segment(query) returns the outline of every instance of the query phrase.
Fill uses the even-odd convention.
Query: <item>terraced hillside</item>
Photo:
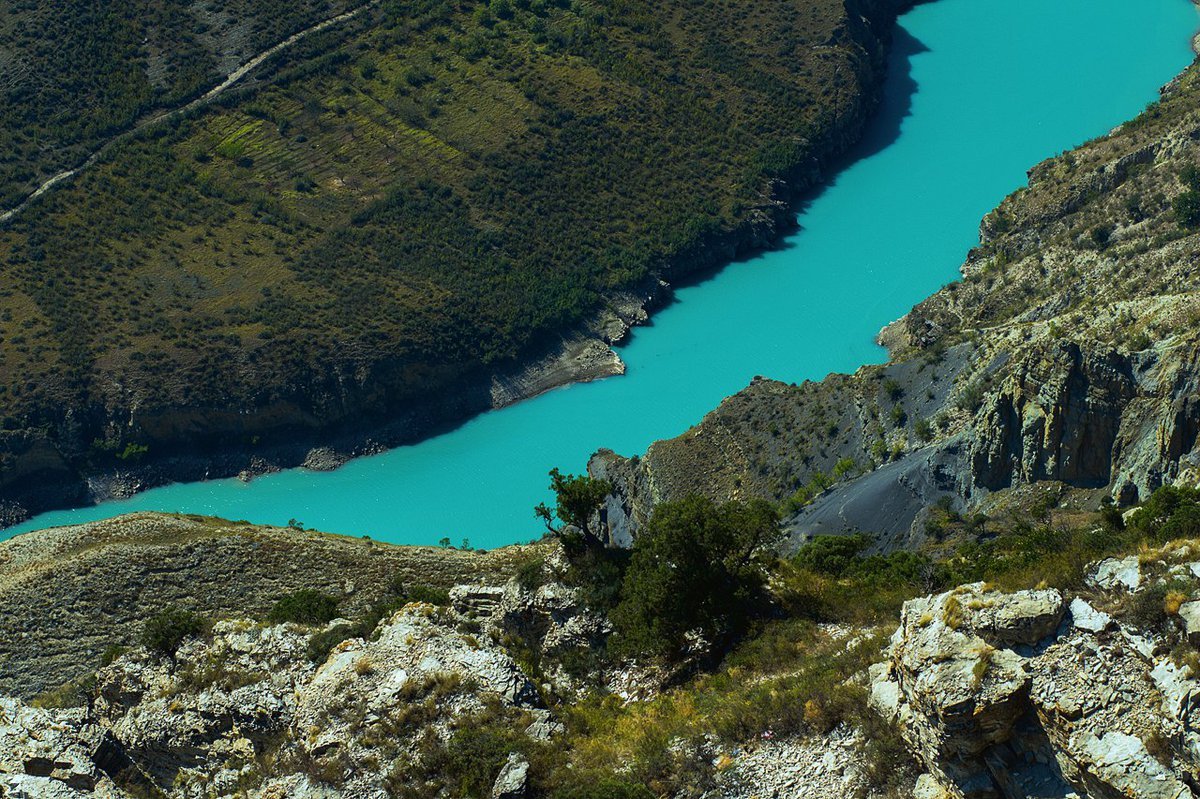
[[[200,94],[257,53],[302,28],[359,3],[324,0],[207,0],[203,2],[173,3],[160,0],[122,0],[104,3],[76,0],[60,3],[19,0],[8,4],[0,18],[0,209],[12,206],[48,176],[75,165],[106,138],[129,127],[135,120],[156,110],[173,107]]]
[[[376,4],[347,24],[307,38],[269,62],[248,87],[110,150],[78,178],[38,200],[0,232],[0,452],[0,489],[11,513],[86,499],[85,476],[139,466],[149,480],[240,470],[274,442],[305,442],[393,422],[387,443],[418,436],[430,423],[486,408],[490,380],[557,346],[562,334],[591,322],[597,335],[620,336],[632,306],[661,290],[658,281],[769,242],[787,218],[784,200],[818,178],[820,163],[852,142],[873,104],[893,2],[880,0],[775,3],[503,0],[392,2]],[[120,30],[92,60],[136,64],[133,87],[89,84],[77,92],[80,108],[52,153],[18,155],[2,185],[12,197],[107,132],[158,106],[189,96],[242,53],[342,6],[299,6],[279,15],[270,3],[207,3],[178,10],[115,8],[104,17]],[[26,40],[45,4],[26,4],[5,24],[30,52],[41,53],[47,42]],[[47,126],[28,112],[4,134],[25,143]],[[58,72],[77,70],[89,80],[114,74],[87,61],[61,65],[48,53]],[[31,61],[5,43],[7,84]],[[82,5],[55,23],[92,32]],[[31,82],[26,107],[47,107],[50,89]]]

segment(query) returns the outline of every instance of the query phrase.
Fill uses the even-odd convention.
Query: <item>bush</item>
[[[395,610],[410,602],[422,602],[439,606],[448,606],[450,603],[449,590],[422,584],[406,587],[398,581],[393,583],[392,588],[396,601],[388,604],[395,604]]]
[[[1196,586],[1192,581],[1172,580],[1167,582],[1150,586],[1128,598],[1123,616],[1124,620],[1130,623],[1140,630],[1163,632],[1170,618],[1177,613],[1182,600],[1192,595]]]
[[[816,537],[797,552],[793,559],[797,565],[817,573],[840,578],[859,560],[860,553],[864,550],[867,544],[867,539],[861,535],[841,536],[824,535]]]
[[[767,554],[780,538],[776,511],[767,501],[731,502],[718,506],[703,496],[659,504],[646,528],[634,544],[630,564],[621,589],[621,601],[612,614],[620,647],[632,653],[672,657],[681,656],[692,634],[699,634],[711,645],[721,644],[742,631],[760,602],[766,577],[760,556]]]
[[[545,558],[538,556],[524,559],[517,568],[515,578],[519,586],[526,591],[535,591],[546,583],[545,566]]]
[[[1180,227],[1190,230],[1200,227],[1200,172],[1195,165],[1190,164],[1181,170],[1179,178],[1188,189],[1173,200],[1173,212]]]
[[[343,641],[356,636],[359,630],[358,625],[348,623],[335,626],[333,628],[315,633],[309,638],[307,653],[309,660],[317,664],[324,663],[332,649]]]
[[[208,628],[208,622],[201,616],[190,611],[171,606],[146,621],[139,640],[142,645],[153,651],[172,657],[186,638],[204,634]]]
[[[1156,541],[1164,541],[1181,538],[1191,538],[1200,536],[1200,490],[1183,487],[1166,486],[1157,490],[1130,519],[1130,527]]]
[[[314,633],[310,638],[307,652],[309,659],[318,664],[324,661],[336,645],[350,638],[370,638],[382,620],[389,617],[410,602],[424,602],[441,606],[449,605],[449,592],[445,589],[422,585],[406,588],[400,578],[395,578],[389,587],[390,595],[373,604],[352,623],[340,624],[331,629]]]
[[[327,623],[338,617],[338,599],[313,589],[302,589],[281,599],[272,607],[268,615],[270,621],[276,623],[288,622],[307,625],[318,625]]]
[[[451,737],[446,746],[443,773],[452,779],[461,796],[490,796],[492,786],[509,753],[515,750],[523,742],[516,732],[503,726],[471,725],[458,730]]]

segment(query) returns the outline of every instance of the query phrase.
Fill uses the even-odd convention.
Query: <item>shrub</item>
[[[307,650],[307,656],[313,662],[319,664],[324,662],[333,648],[343,641],[356,636],[359,629],[357,625],[347,623],[338,625],[330,629],[314,633],[309,639]]]
[[[552,533],[560,532],[553,527],[553,520],[555,516],[565,524],[579,528],[587,538],[594,534],[590,529],[590,517],[597,511],[607,495],[613,490],[610,481],[594,479],[586,475],[578,476],[571,474],[563,475],[557,467],[548,473],[551,479],[550,488],[556,496],[556,506],[552,511],[544,502],[535,507],[535,515],[544,522]]]
[[[517,734],[512,730],[502,726],[470,725],[456,731],[449,740],[445,752],[444,773],[452,778],[461,796],[490,796],[492,786],[509,753],[515,750],[521,742]]]
[[[1200,490],[1184,487],[1164,486],[1156,491],[1131,518],[1130,527],[1157,541],[1196,537],[1200,536]]]
[[[531,557],[522,561],[518,567],[515,577],[518,584],[524,591],[535,591],[545,583],[545,559],[541,557]]]
[[[1189,190],[1175,198],[1172,205],[1175,217],[1180,227],[1186,230],[1194,229],[1200,226],[1200,192]]]
[[[799,549],[793,560],[797,565],[815,572],[834,577],[842,577],[860,559],[859,555],[866,546],[867,540],[863,535],[839,536],[824,535],[817,536],[810,542]]]
[[[635,653],[672,657],[681,655],[692,634],[700,634],[710,645],[719,644],[742,631],[761,599],[765,576],[760,556],[766,554],[780,538],[776,510],[766,501],[730,502],[718,507],[708,498],[693,497],[658,505],[643,534],[635,541],[629,567],[621,589],[621,601],[612,614],[622,649]]]
[[[202,616],[190,611],[170,606],[146,621],[139,640],[142,645],[153,651],[172,657],[186,638],[204,634],[208,628],[208,623]]]
[[[1188,165],[1181,170],[1179,177],[1187,188],[1184,192],[1175,198],[1172,205],[1175,217],[1180,227],[1190,230],[1200,227],[1200,172],[1195,165]]]
[[[450,603],[449,590],[422,584],[405,587],[400,581],[393,582],[392,590],[396,601],[390,603],[396,609],[410,602],[422,602],[439,606],[448,606]]]
[[[150,451],[148,446],[130,442],[125,447],[119,454],[118,452],[116,456],[119,460],[136,462],[141,460]]]
[[[280,599],[272,608],[267,616],[270,621],[276,623],[288,622],[309,625],[318,625],[327,623],[338,616],[338,599],[313,589],[302,589]]]
[[[1179,607],[1194,590],[1195,586],[1191,582],[1180,580],[1172,580],[1167,582],[1150,586],[1128,598],[1123,618],[1141,630],[1163,631],[1171,617],[1178,612]]]
[[[84,707],[89,705],[96,693],[97,679],[93,673],[66,683],[54,689],[47,690],[36,696],[31,700],[31,706],[48,709]]]

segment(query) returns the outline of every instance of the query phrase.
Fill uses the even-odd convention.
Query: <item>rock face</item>
[[[1189,668],[1171,657],[1189,626],[1182,607],[1177,617],[1167,607],[1162,628],[1133,627],[1119,619],[1131,601],[1129,591],[1146,591],[1188,566],[1198,553],[1187,547],[1157,553],[1154,578],[1129,588],[1129,563],[1113,560],[1094,565],[1090,593],[1067,600],[1057,591],[1024,591],[1008,594],[977,584],[906,603],[885,660],[872,668],[872,704],[899,723],[906,739],[929,773],[923,791],[973,799],[1077,796],[1095,799],[1182,799],[1192,797],[1200,762],[1200,685]]]
[[[126,796],[112,780],[130,764],[111,732],[92,721],[84,709],[53,712],[27,707],[18,700],[0,697],[0,795],[14,799],[73,799],[92,796],[117,798]]]

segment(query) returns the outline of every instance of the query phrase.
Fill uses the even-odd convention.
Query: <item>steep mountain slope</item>
[[[257,457],[298,464],[314,442],[345,434],[350,448],[368,432],[385,445],[411,439],[430,426],[573,379],[613,373],[622,367],[602,342],[619,338],[669,279],[769,242],[789,220],[786,200],[818,179],[821,164],[855,139],[874,103],[895,1],[690,2],[429,1],[370,5],[352,21],[308,38],[271,60],[245,89],[113,148],[72,182],[44,196],[0,230],[0,452],[0,493],[14,516],[36,507],[87,500],[87,477],[132,468],[148,481],[238,473]],[[176,55],[208,76],[214,60],[249,48],[225,26],[236,9],[208,5],[189,9],[169,30],[206,46]],[[204,83],[178,75],[178,85],[113,94],[107,117],[73,127],[61,147],[75,153],[98,135]],[[151,65],[158,22],[130,7],[121,13],[132,51],[102,55],[147,64],[140,86],[172,72]],[[532,359],[564,352],[588,357],[511,380]],[[256,36],[292,29],[316,11],[299,7]],[[21,100],[31,108],[47,98],[34,92]],[[43,172],[68,159],[49,154]],[[270,17],[270,4],[248,5]]]
[[[1200,218],[1192,210],[1199,192],[1200,70],[1192,66],[1146,112],[1109,135],[1034,167],[1027,187],[1012,195],[982,223],[980,244],[962,268],[963,279],[944,288],[880,335],[893,354],[889,363],[795,387],[764,379],[729,399],[684,436],[654,444],[642,458],[631,461],[601,452],[590,467],[620,484],[608,512],[617,537],[626,539],[657,502],[699,491],[714,498],[760,496],[788,504],[797,538],[820,532],[871,532],[885,548],[921,540],[929,507],[945,502],[959,511],[985,511],[1021,487],[1039,483],[1053,488],[1056,500],[1135,502],[1162,484],[1200,480],[1197,434],[1200,430],[1196,263],[1200,258]]]
[[[77,164],[103,140],[157,109],[174,107],[199,94],[259,52],[303,28],[359,4],[325,0],[285,2],[278,0],[209,0],[205,2],[170,3],[153,0],[124,0],[100,4],[77,0],[61,3],[20,0],[7,4],[0,22],[0,179],[0,209],[11,207],[49,176]]]

